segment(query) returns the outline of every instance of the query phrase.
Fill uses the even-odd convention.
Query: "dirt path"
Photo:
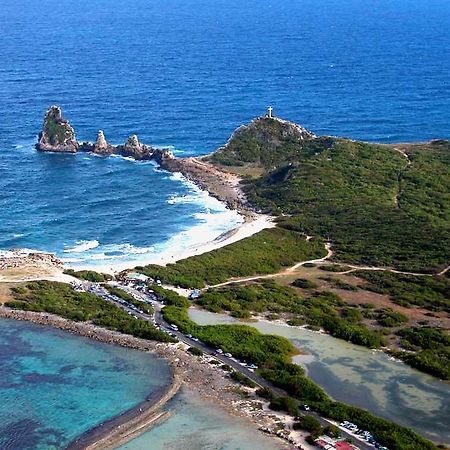
[[[259,275],[249,277],[233,278],[225,282],[210,286],[207,286],[204,290],[212,288],[218,288],[236,283],[243,283],[263,279],[269,279],[293,274],[298,268],[310,263],[314,264],[321,263],[325,263],[334,255],[331,247],[331,243],[327,242],[324,247],[327,251],[327,255],[322,258],[304,261],[295,264],[295,265],[273,274]],[[348,264],[344,262],[345,266],[351,269],[340,272],[333,272],[334,274],[341,275],[351,274],[352,273],[360,270],[373,271],[383,271],[398,274],[422,277],[432,276],[435,274],[418,273],[398,270],[386,267],[362,266]],[[450,270],[450,265],[436,275],[442,276]]]
[[[329,259],[333,255],[333,251],[331,249],[331,243],[326,243],[325,247],[327,251],[327,255],[322,258],[304,261],[297,263],[293,266],[285,269],[277,273],[273,274],[260,275],[248,277],[240,278],[233,278],[223,283],[218,284],[211,286],[207,286],[205,289],[222,287],[230,284],[237,283],[252,281],[260,279],[268,279],[291,274],[293,272],[300,267],[306,264],[311,263],[320,263],[324,262]]]

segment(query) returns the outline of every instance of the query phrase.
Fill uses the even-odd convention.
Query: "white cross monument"
[[[274,107],[270,106],[268,108],[268,118],[273,118],[272,114],[273,108]]]

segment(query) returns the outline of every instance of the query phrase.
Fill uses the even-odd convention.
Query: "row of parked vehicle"
[[[383,446],[376,441],[373,436],[369,431],[359,429],[358,426],[351,422],[347,421],[343,421],[340,425],[355,434],[361,437],[368,442],[373,445],[376,449],[383,450],[388,450],[388,448],[384,446]]]

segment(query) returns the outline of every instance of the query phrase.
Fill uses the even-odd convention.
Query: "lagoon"
[[[29,449],[40,450],[63,448],[76,437],[95,426],[135,406],[152,393],[164,387],[171,379],[171,367],[163,360],[145,352],[104,344],[47,327],[1,318],[0,323],[0,448],[19,450]]]
[[[450,433],[447,420],[450,415],[450,389],[449,385],[393,359],[380,351],[375,351],[358,346],[322,333],[315,332],[299,327],[290,327],[282,324],[265,321],[245,322],[265,334],[275,334],[288,338],[298,349],[308,354],[294,357],[294,362],[303,366],[311,379],[324,388],[330,396],[335,399],[367,409],[375,414],[413,429],[424,436],[437,442],[450,443]],[[235,323],[243,323],[229,316],[191,308],[188,313],[191,319],[201,325]]]

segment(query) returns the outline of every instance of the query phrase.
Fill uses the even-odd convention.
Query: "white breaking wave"
[[[71,248],[66,249],[65,248],[64,253],[81,253],[98,247],[101,244],[96,240],[93,240],[89,241],[77,241],[77,245]]]

